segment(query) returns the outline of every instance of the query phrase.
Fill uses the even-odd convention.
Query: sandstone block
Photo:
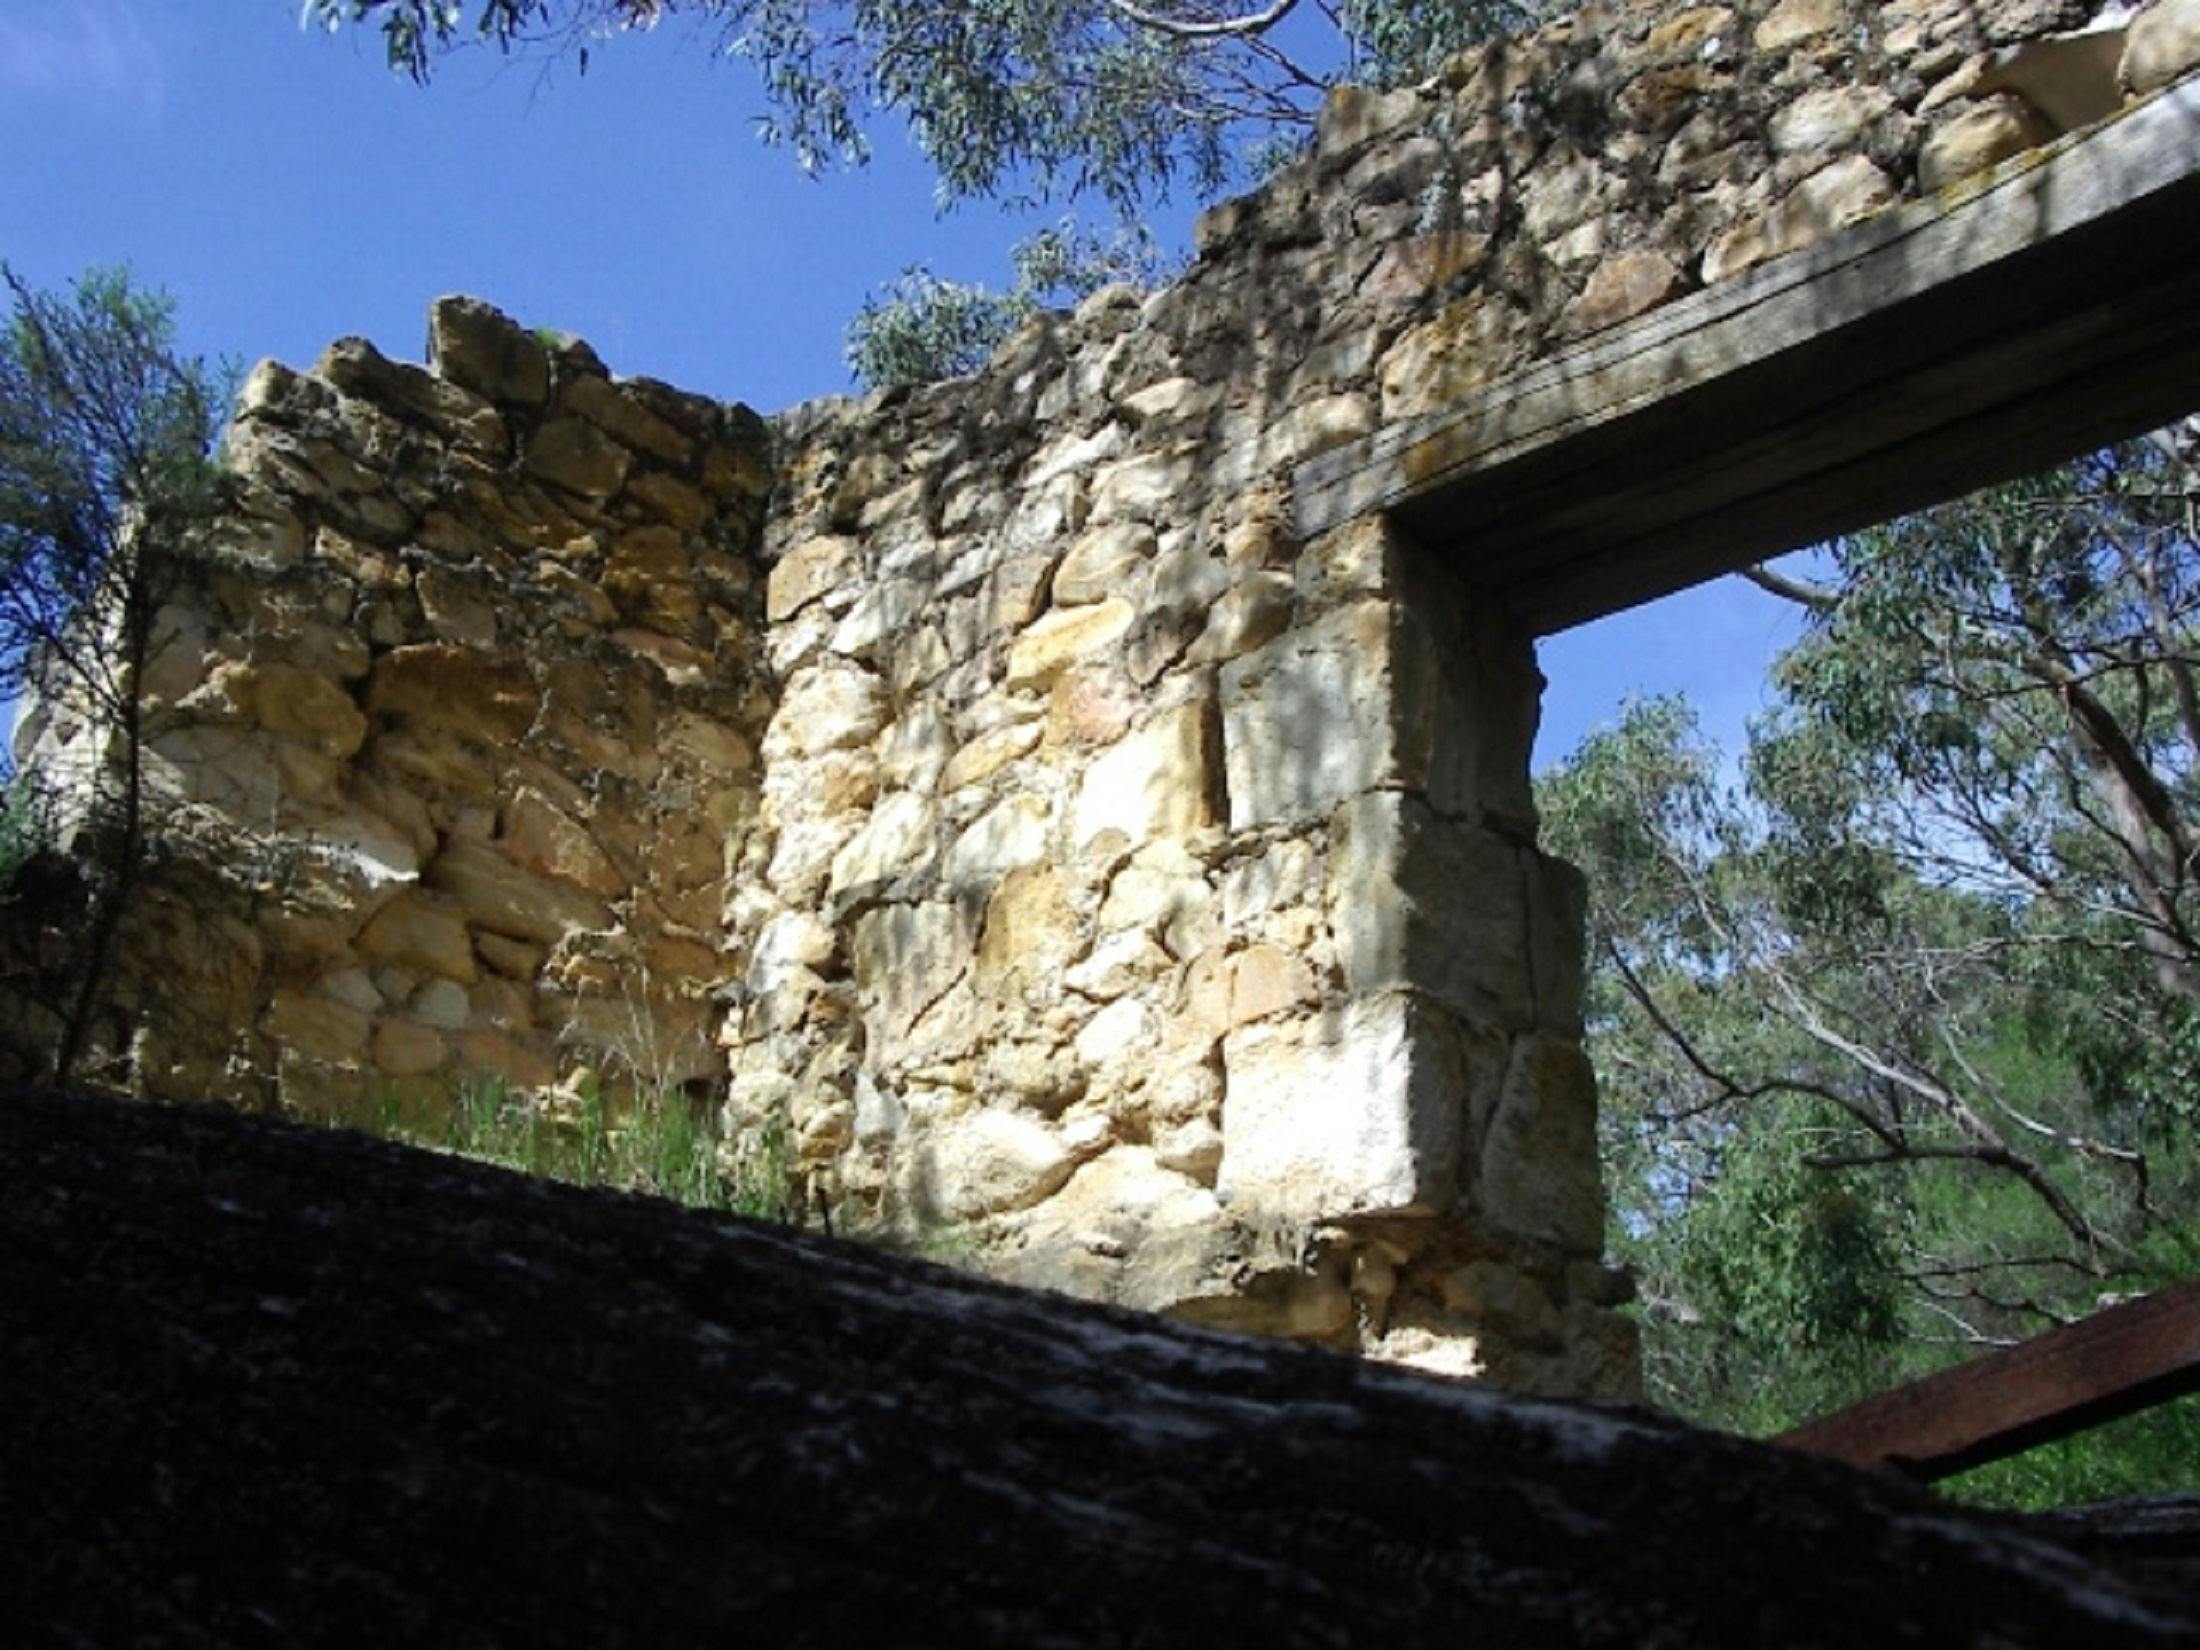
[[[1480,292],[1453,302],[1431,320],[1408,330],[1384,355],[1381,368],[1382,416],[1387,421],[1436,410],[1462,399],[1500,377],[1518,363],[1525,324],[1522,315],[1501,296]]]
[[[860,520],[864,508],[872,502],[895,491],[906,477],[901,455],[893,452],[866,452],[858,455],[846,465],[831,501],[834,518],[852,523]]]
[[[1471,1081],[1465,1051],[1440,1014],[1406,994],[1359,1001],[1303,1022],[1264,1022],[1232,1033],[1225,1041],[1224,1151],[1216,1191],[1242,1218],[1316,1222],[1366,1215],[1431,1214],[1448,1209],[1460,1180]]]
[[[1032,1207],[1063,1187],[1077,1168],[1078,1158],[1050,1128],[1029,1115],[983,1106],[948,1121],[924,1142],[941,1213],[954,1220],[976,1220]]]
[[[1134,573],[1156,553],[1157,541],[1153,527],[1141,521],[1120,521],[1084,535],[1074,545],[1054,575],[1052,590],[1054,602],[1065,607],[1103,601],[1120,593]]]
[[[869,743],[884,726],[889,708],[883,684],[867,671],[827,666],[807,669],[788,684],[764,741],[768,758],[808,757]]]
[[[1680,270],[1662,252],[1638,250],[1620,253],[1600,263],[1567,313],[1566,324],[1570,332],[1581,336],[1614,326],[1664,304],[1680,292],[1685,284]]]
[[[473,1018],[472,997],[468,988],[451,979],[430,979],[413,994],[407,1006],[407,1015],[418,1024],[439,1030],[454,1031],[464,1029]]]
[[[1025,794],[1009,798],[989,809],[962,832],[948,852],[943,874],[949,888],[990,887],[1009,872],[1037,863],[1047,855],[1051,809],[1043,797]]]
[[[1230,826],[1235,829],[1324,818],[1339,801],[1379,786],[1432,787],[1449,799],[1463,799],[1473,783],[1457,771],[1474,754],[1478,722],[1492,719],[1497,709],[1459,698],[1422,629],[1382,601],[1362,601],[1293,631],[1222,667],[1221,696]]]
[[[371,959],[468,983],[478,978],[473,943],[463,918],[455,911],[426,896],[407,892],[385,905],[363,929],[354,944],[361,954]],[[532,963],[524,972],[532,974]]]
[[[1920,113],[1930,112],[1943,89],[1953,88],[1950,95],[1980,96],[1993,91],[2015,92],[2033,106],[2060,132],[2074,131],[2118,113],[2127,97],[2118,77],[2128,38],[2121,19],[2110,10],[2083,29],[2008,44],[1941,83],[1920,106]]]
[[[1181,958],[1195,953],[1206,943],[1205,936],[1213,927],[1213,895],[1198,862],[1168,838],[1157,839],[1112,878],[1098,921],[1108,931],[1140,929],[1157,934],[1173,956]]]
[[[1781,0],[1756,27],[1753,37],[1757,50],[1769,53],[1782,51],[1832,35],[1849,21],[1843,0]]]
[[[1097,473],[1091,520],[1096,525],[1124,519],[1160,521],[1183,500],[1194,479],[1194,459],[1183,453],[1155,453],[1117,463]]]
[[[951,717],[943,706],[928,699],[909,704],[885,731],[875,748],[880,776],[887,787],[929,793],[937,789],[938,780],[955,748]]]
[[[1145,701],[1124,672],[1102,667],[1071,670],[1056,680],[1049,695],[1045,740],[1050,749],[1112,743],[1128,730]]]
[[[1080,531],[1089,510],[1088,488],[1082,474],[1072,473],[1057,476],[1043,486],[1025,490],[1012,507],[996,538],[1002,549],[1017,554],[1040,552],[1058,555],[1058,543]],[[915,514],[920,501],[913,500],[911,514]]]
[[[589,499],[604,500],[619,490],[632,463],[632,455],[594,425],[577,417],[554,418],[541,426],[530,440],[524,462],[529,472],[547,482]]]
[[[875,1064],[889,1064],[898,1056],[916,1022],[948,993],[970,966],[973,954],[972,926],[963,912],[951,904],[879,906],[857,919],[849,940],[853,977],[871,1026],[870,1055]]]
[[[874,660],[890,645],[898,643],[926,605],[927,596],[923,585],[912,579],[890,579],[868,588],[833,631],[828,645],[833,652],[854,658]]]
[[[1182,535],[1173,546],[1156,557],[1148,586],[1148,606],[1153,609],[1186,611],[1204,607],[1230,588],[1235,573],[1227,561],[1212,552],[1211,547],[1190,535]]]
[[[1317,118],[1317,142],[1324,155],[1336,155],[1355,148],[1402,127],[1422,113],[1421,93],[1410,86],[1386,93],[1350,84],[1333,87],[1325,98]]]
[[[384,1021],[375,1028],[371,1049],[371,1062],[380,1071],[395,1078],[424,1076],[441,1068],[449,1056],[448,1045],[436,1030],[407,1021],[393,1019]]]
[[[542,965],[545,954],[541,947],[498,934],[484,932],[473,936],[473,947],[483,963],[508,979],[522,981],[532,980]]]
[[[749,983],[754,990],[764,993],[775,988],[785,976],[797,969],[819,969],[831,962],[837,947],[834,930],[808,911],[784,911],[771,919],[759,934],[750,956]]]
[[[1224,1137],[1216,1123],[1204,1117],[1196,1117],[1183,1122],[1165,1125],[1154,1132],[1152,1148],[1156,1164],[1203,1185],[1213,1185],[1224,1155]]]
[[[1716,5],[1684,8],[1661,19],[1646,36],[1639,53],[1646,64],[1663,65],[1723,54],[1736,17],[1732,7]]]
[[[548,358],[537,340],[492,306],[467,297],[448,297],[437,300],[430,309],[428,348],[430,363],[441,377],[492,400],[538,406],[547,399],[549,384]]]
[[[1318,992],[1313,972],[1301,958],[1270,944],[1254,945],[1232,959],[1229,1018],[1232,1027],[1244,1025],[1312,1002]]]
[[[941,787],[949,791],[984,782],[1004,767],[1026,755],[1037,746],[1044,730],[1038,721],[1010,723],[993,729],[971,740],[950,758],[941,776]]]
[[[314,1063],[355,1068],[366,1055],[370,1026],[368,1016],[356,1008],[327,997],[290,990],[277,991],[259,1021],[259,1031],[275,1045]]]
[[[153,619],[146,664],[140,682],[141,705],[148,712],[181,701],[201,683],[209,666],[209,631],[206,616],[193,605],[169,602],[161,607]]]
[[[573,930],[599,930],[612,926],[612,913],[599,900],[578,887],[533,874],[486,843],[454,838],[426,869],[425,882],[446,895],[472,924],[517,939],[553,945]]]
[[[902,879],[918,877],[928,870],[937,852],[938,812],[930,798],[902,790],[886,797],[874,810],[870,818],[833,859],[828,891],[835,898],[874,890]]]
[[[999,1256],[999,1276],[1026,1286],[1057,1289],[1143,1311],[1177,1312],[1188,1302],[1201,1302],[1231,1293],[1233,1276],[1242,1270],[1241,1237],[1206,1187],[1160,1163],[1156,1152],[1140,1146],[1118,1145],[1082,1165],[1059,1191],[1017,1219],[1017,1247]]]
[[[2126,32],[2125,47],[2118,72],[2119,82],[2130,92],[2140,96],[2165,86],[2200,65],[2200,0],[2159,0],[2133,18]]]
[[[1058,609],[1048,613],[1016,637],[1010,648],[1004,686],[1012,691],[1045,686],[1071,665],[1111,646],[1128,631],[1136,614],[1128,602],[1117,597],[1093,605]]]
[[[1291,575],[1278,572],[1254,572],[1227,590],[1209,607],[1206,625],[1185,656],[1187,664],[1224,663],[1264,645],[1289,629],[1295,605],[1295,583]]]
[[[672,528],[654,525],[631,529],[621,535],[606,558],[600,583],[626,616],[642,626],[675,636],[691,637],[703,614],[687,542]]]
[[[1169,955],[1143,930],[1108,935],[1095,943],[1090,954],[1065,972],[1064,983],[1080,994],[1098,1001],[1111,1001],[1131,990],[1157,980],[1169,972],[1172,965]]]
[[[1361,297],[1380,304],[1406,304],[1441,291],[1476,269],[1486,260],[1490,249],[1489,237],[1463,230],[1450,230],[1415,236],[1389,245],[1361,289]]]
[[[1292,839],[1275,845],[1256,858],[1237,862],[1227,871],[1220,884],[1224,925],[1238,932],[1269,912],[1305,901],[1313,884],[1316,856],[1313,846],[1303,839]]]
[[[1893,108],[1893,99],[1879,87],[1853,85],[1812,90],[1783,107],[1771,120],[1770,133],[1776,153],[1792,155],[1857,147],[1879,120]]]
[[[438,643],[395,648],[376,662],[366,701],[370,715],[393,716],[443,729],[494,747],[515,745],[534,723],[541,695],[524,664],[487,658],[469,649]]]
[[[1018,631],[1038,617],[1047,605],[1049,585],[1057,557],[1052,552],[1011,558],[996,568],[985,581],[983,628],[996,633]]]
[[[1073,427],[1036,451],[1022,477],[1021,491],[1028,494],[1044,489],[1048,484],[1067,476],[1079,476],[1115,458],[1124,448],[1127,433],[1122,423],[1111,421],[1092,432],[1082,432]]]
[[[1830,234],[1897,204],[1900,195],[1884,172],[1863,155],[1843,158],[1813,174],[1761,217],[1749,219],[1712,241],[1703,258],[1703,280],[1709,286],[1771,259],[1810,246]]]
[[[1263,455],[1271,463],[1292,464],[1302,462],[1369,433],[1376,425],[1376,412],[1366,396],[1356,393],[1343,393],[1323,397],[1295,408],[1271,426],[1263,442]]]
[[[1072,1044],[1078,1059],[1088,1067],[1106,1070],[1117,1067],[1127,1060],[1152,1049],[1156,1036],[1156,1023],[1152,1010],[1138,998],[1125,996],[1107,1005],[1081,1028]]]
[[[1202,385],[1198,380],[1180,375],[1154,383],[1123,397],[1122,407],[1142,424],[1200,417],[1211,411],[1221,398],[1216,387]]]
[[[693,713],[676,714],[660,741],[664,752],[715,778],[731,778],[749,773],[755,765],[755,750],[746,736],[737,728],[719,720]]]
[[[1214,822],[1219,811],[1217,734],[1213,712],[1206,703],[1194,701],[1168,709],[1120,741],[1092,763],[1080,785],[1072,811],[1072,840],[1081,847],[1111,832],[1131,847],[1158,837],[1182,838]]]
[[[1221,680],[1230,826],[1236,830],[1324,813],[1338,800],[1378,783],[1390,768],[1391,727],[1380,670],[1391,639],[1387,608],[1372,603],[1349,609],[1224,667]]]
[[[424,618],[440,640],[483,650],[495,646],[498,626],[495,608],[487,599],[441,567],[422,570],[415,584]]]
[[[495,459],[503,459],[508,445],[504,421],[485,399],[454,382],[409,364],[390,361],[365,339],[348,338],[331,345],[316,362],[312,373],[343,391],[389,409],[453,441]]]
[[[709,500],[697,489],[685,481],[661,471],[645,471],[629,475],[626,491],[627,497],[640,503],[668,525],[683,533],[694,533],[709,520],[712,508]]]
[[[1596,1138],[1596,1095],[1594,1073],[1578,1042],[1535,1034],[1518,1040],[1513,1049],[1489,1116],[1480,1122],[1478,1168],[1472,1198],[1473,1209],[1495,1230],[1553,1244],[1574,1254],[1592,1257],[1601,1252],[1605,1209]]]
[[[2057,135],[2051,123],[2023,98],[2011,93],[2002,93],[1964,106],[1938,124],[1926,138],[1918,158],[1919,185],[1930,192],[1945,189],[2018,154],[2051,140]]]
[[[571,377],[560,390],[559,408],[577,414],[613,437],[620,445],[675,465],[685,465],[693,455],[693,444],[688,436],[640,403],[624,389],[589,373]]]
[[[506,854],[530,871],[570,882],[606,899],[624,891],[628,883],[585,827],[549,801],[540,791],[522,786],[505,809],[500,844]]]
[[[1404,987],[1418,989],[1475,1024],[1526,1026],[1534,1019],[1526,850],[1479,826],[1446,820],[1416,799],[1385,790],[1344,802],[1333,819],[1329,873],[1330,920],[1348,989],[1361,996]]]
[[[1059,874],[1044,864],[1016,870],[1003,879],[986,906],[983,931],[977,947],[976,982],[982,992],[1004,998],[1033,985],[1050,986],[1084,951],[1084,928]]]
[[[261,733],[233,726],[198,726],[159,732],[145,740],[144,785],[148,796],[163,802],[208,804],[229,816],[263,821],[275,817],[288,787],[277,761],[278,741]]]
[[[800,903],[822,898],[834,858],[861,826],[858,817],[835,813],[819,819],[800,819],[780,825],[764,877],[769,887],[784,900]]]
[[[1195,248],[1202,256],[1217,253],[1235,239],[1252,218],[1258,205],[1258,196],[1242,196],[1218,203],[1201,212],[1194,221],[1193,238]]]
[[[268,731],[304,741],[324,755],[345,760],[358,752],[366,737],[367,721],[349,692],[336,682],[319,673],[276,662],[256,662],[219,666],[209,684],[217,684]]]
[[[1533,243],[1544,244],[1587,220],[1600,215],[1616,185],[1613,178],[1588,157],[1561,152],[1530,172],[1525,182],[1526,198],[1522,211],[1522,230]]]
[[[710,654],[695,646],[660,632],[637,626],[622,628],[611,633],[612,642],[645,661],[658,671],[667,685],[676,688],[700,688],[710,683],[714,670],[714,660]]]

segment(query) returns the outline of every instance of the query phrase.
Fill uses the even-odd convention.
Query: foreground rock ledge
[[[802,1234],[533,1181],[442,1156],[223,1115],[21,1095],[0,1101],[0,1609],[31,1644],[941,1645],[2196,1645],[2200,1629],[2174,1589],[2071,1526],[1967,1516],[1900,1485],[1633,1413],[1514,1400],[1365,1364],[1022,1293]]]

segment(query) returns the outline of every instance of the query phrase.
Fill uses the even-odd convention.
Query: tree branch
[[[1209,39],[1258,36],[1271,29],[1297,8],[1299,0],[1276,0],[1264,10],[1235,18],[1201,22],[1173,18],[1147,9],[1131,0],[1106,0],[1109,9],[1142,28],[1181,39]]]
[[[1739,570],[1740,576],[1771,594],[1805,607],[1814,613],[1829,614],[1838,607],[1839,595],[1835,590],[1777,572],[1765,564],[1752,564]]]

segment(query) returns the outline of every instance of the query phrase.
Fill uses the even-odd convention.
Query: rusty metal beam
[[[2024,1343],[1889,1391],[1778,1436],[1773,1443],[1866,1467],[1891,1469],[1929,1483],[2200,1390],[2200,1282],[2182,1284],[2107,1310]]]

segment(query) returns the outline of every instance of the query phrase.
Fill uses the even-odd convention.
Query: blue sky
[[[744,64],[713,61],[678,29],[612,43],[582,77],[569,65],[509,64],[479,52],[451,59],[427,91],[389,75],[370,32],[331,37],[297,27],[297,0],[0,0],[0,256],[37,286],[60,285],[88,265],[121,263],[176,297],[186,346],[206,354],[307,363],[334,337],[362,334],[393,355],[418,357],[427,303],[442,292],[475,292],[521,318],[584,335],[617,371],[649,374],[768,411],[850,386],[840,353],[841,329],[869,291],[914,262],[953,278],[1005,282],[1007,246],[1040,222],[978,206],[939,216],[928,171],[896,132],[881,132],[871,167],[810,180],[753,135],[761,100]],[[1545,643],[1549,690],[1539,761],[1561,755],[1631,693],[1688,691],[1709,730],[1731,747],[1760,699],[1767,661],[1797,628],[1787,606],[1731,579]],[[1189,205],[1163,215],[1158,230],[1173,247],[1187,239]]]

